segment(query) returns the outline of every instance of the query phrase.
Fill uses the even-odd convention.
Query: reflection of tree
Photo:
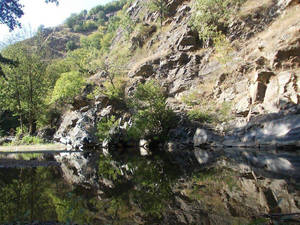
[[[133,218],[133,214],[138,214],[143,216],[148,221],[154,222],[159,219],[167,205],[169,204],[173,197],[171,188],[173,183],[178,175],[178,169],[175,169],[173,164],[165,157],[160,157],[156,156],[151,159],[140,157],[129,158],[126,162],[122,161],[122,164],[127,164],[129,168],[125,176],[121,177],[121,176],[114,180],[115,187],[105,193],[109,196],[109,200],[98,203],[98,209],[106,209],[106,215],[111,217],[117,224],[121,224]],[[112,170],[108,167],[99,167],[99,175],[101,176],[107,174],[102,170],[105,168]],[[111,167],[114,168],[119,165],[115,161]]]
[[[5,171],[0,170],[0,223],[10,222],[47,221],[54,221],[58,220],[61,222],[75,222],[78,224],[86,224],[87,218],[87,214],[85,208],[84,199],[77,197],[74,192],[70,192],[70,187],[58,180],[51,168],[31,168],[29,169],[5,169]]]
[[[0,175],[0,212],[1,210],[0,219],[1,222],[19,221],[28,221],[39,220],[43,221],[52,218],[56,216],[55,212],[51,209],[53,208],[52,203],[47,196],[47,190],[49,186],[49,180],[47,180],[48,175],[46,170],[38,168],[40,169],[6,169],[5,173],[1,172]]]

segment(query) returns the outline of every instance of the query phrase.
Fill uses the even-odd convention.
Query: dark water
[[[160,158],[148,160],[141,158],[131,158],[126,160],[129,167],[125,171],[126,175],[117,167],[113,167],[109,164],[111,159],[104,158],[100,158],[101,163],[96,164],[96,169],[102,174],[97,181],[106,179],[114,182],[113,187],[105,189],[105,197],[102,199],[103,194],[99,188],[91,187],[91,185],[72,185],[63,178],[63,173],[60,166],[48,160],[41,159],[41,155],[37,155],[38,160],[35,160],[35,156],[28,157],[24,155],[15,159],[0,159],[7,164],[1,164],[0,173],[0,224],[32,224],[35,220],[37,224],[133,224],[131,213],[136,214],[141,210],[144,218],[151,217],[150,221],[159,219],[160,210],[164,207],[164,202],[169,199],[171,191],[171,184],[176,170],[172,168],[172,164],[166,163]],[[135,175],[130,174],[134,170]],[[123,223],[115,223],[120,220]]]
[[[59,168],[55,167],[37,167],[33,168],[0,168],[0,224],[11,223],[16,224],[17,222],[46,221],[58,221],[67,222],[72,220],[86,223],[85,206],[85,202],[74,187],[71,186],[63,181]]]
[[[0,224],[33,224],[37,225],[70,224],[128,225],[141,224],[165,225],[188,224],[236,224],[241,225],[256,224],[273,224],[268,220],[260,220],[260,216],[264,213],[263,209],[258,208],[259,212],[244,204],[244,200],[252,202],[250,192],[241,186],[241,181],[255,183],[252,177],[248,178],[235,171],[224,168],[211,167],[207,169],[200,168],[193,158],[183,157],[177,158],[177,163],[167,154],[154,155],[146,157],[139,157],[136,153],[124,154],[119,152],[110,158],[93,154],[75,154],[71,157],[76,162],[87,159],[89,165],[78,168],[86,171],[79,171],[68,161],[62,160],[61,164],[54,160],[53,155],[34,154],[6,155],[0,157]],[[285,190],[276,189],[279,195],[291,192],[295,196],[299,196],[299,189],[284,185]],[[72,177],[75,181],[81,173],[88,174],[85,181],[72,186]],[[239,202],[229,198],[227,193],[242,196]],[[264,179],[268,179],[271,184],[273,178],[260,178],[256,180],[266,186]],[[300,224],[298,217],[290,223],[285,222],[277,224]],[[185,161],[190,167],[181,168]],[[251,223],[251,219],[259,218],[258,222]],[[224,196],[228,198],[227,203],[224,206]],[[231,211],[227,209],[229,204],[233,207]],[[290,210],[283,213],[299,212]],[[275,184],[280,180],[274,180]],[[184,220],[188,222],[180,223]],[[267,184],[266,188],[270,188]]]

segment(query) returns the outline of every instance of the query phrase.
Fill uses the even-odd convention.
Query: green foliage
[[[0,127],[0,137],[2,137],[6,134],[5,133]]]
[[[84,199],[71,192],[70,192],[65,195],[65,196],[61,197],[50,193],[49,196],[53,202],[57,216],[57,218],[59,222],[63,222],[67,224],[86,224],[90,222],[91,222],[91,217],[87,211],[86,209],[85,211]]]
[[[17,67],[11,67],[6,64],[3,68],[6,75],[6,79],[0,78],[0,105],[2,109],[8,110],[14,112],[19,118],[21,126],[27,121],[31,132],[34,132],[34,128],[37,116],[44,108],[44,100],[50,87],[48,85],[48,77],[44,76],[46,67],[46,64],[41,59],[37,53],[32,50],[34,49],[20,43],[7,47],[2,53],[8,58],[12,58],[19,62]]]
[[[117,163],[113,163],[112,158],[109,156],[107,156],[101,155],[99,161],[98,172],[99,176],[100,176],[109,180],[113,181],[117,181],[119,175],[121,175],[121,171],[116,164]]]
[[[218,121],[221,122],[225,122],[231,119],[232,119],[232,112],[231,114],[232,108],[232,102],[223,102],[221,106],[218,111],[218,116],[219,114]]]
[[[104,89],[102,92],[102,94],[106,95],[110,100],[114,100],[123,101],[124,99],[125,93],[126,81],[125,79],[121,77],[116,77],[118,78],[115,78],[111,81],[106,81],[103,83]]]
[[[68,53],[66,61],[69,63],[74,71],[78,71],[83,74],[86,74],[92,70],[90,63],[92,59],[97,56],[95,51],[94,51],[90,49],[80,48],[73,51],[69,52]]]
[[[165,18],[166,14],[167,16],[168,10],[168,6],[167,8],[168,2],[168,0],[150,0],[150,4],[149,2],[148,7],[149,8],[151,12],[157,12],[159,13],[159,17],[161,26],[162,28],[162,23]]]
[[[198,91],[199,90],[193,91],[189,92],[189,93],[182,96],[181,100],[186,104],[189,106],[193,106],[198,105],[200,104],[202,100],[201,101],[201,96]]]
[[[112,42],[112,40],[114,36],[114,34],[112,33],[106,33],[103,37],[100,42],[102,52],[108,52]]]
[[[102,142],[106,139],[110,139],[110,133],[111,129],[112,129],[117,126],[118,122],[118,121],[115,116],[111,116],[110,118],[106,117],[102,118],[100,122],[97,125],[97,135],[100,141]]]
[[[66,50],[69,51],[75,50],[77,47],[76,43],[73,41],[71,40],[67,42],[66,45]]]
[[[166,98],[165,98],[161,88],[155,81],[149,81],[144,84],[139,84],[134,95],[131,100],[132,109],[134,110],[133,119],[133,126],[128,130],[129,136],[136,139],[148,137],[146,138],[153,138],[151,139],[161,140],[165,139],[168,131],[173,124],[174,120],[173,121],[174,116],[172,111],[167,107]]]
[[[117,1],[114,1],[107,4],[103,6],[101,5],[97,6],[93,8],[88,12],[85,10],[78,14],[73,14],[68,18],[67,18],[65,22],[68,27],[72,30],[76,32],[88,32],[96,30],[99,25],[105,25],[109,18],[107,15],[111,13],[115,12],[121,9],[127,2],[127,0],[121,0]]]
[[[41,144],[45,143],[44,140],[38,137],[34,136],[32,136],[27,133],[26,135],[19,139],[18,138],[9,145],[34,145]]]
[[[135,23],[131,18],[130,16],[125,13],[124,12],[121,16],[120,22],[120,26],[123,30],[125,33],[127,39],[128,39],[134,30],[136,24]]]
[[[33,136],[27,135],[23,137],[21,141],[21,144],[29,145],[40,144],[44,143],[43,139],[40,138],[35,136]]]
[[[73,66],[71,60],[59,59],[55,60],[54,60],[47,66],[45,74],[45,77],[47,77],[47,84],[49,88],[49,91],[53,89],[55,85],[56,81],[57,81],[61,74],[71,71]]]
[[[218,61],[222,64],[226,66],[228,62],[230,62],[232,59],[231,55],[230,55],[233,50],[233,49],[230,43],[227,39],[225,35],[221,34],[212,39],[215,45],[215,56]]]
[[[190,24],[198,31],[200,39],[207,43],[220,35],[223,29],[228,23],[232,15],[238,6],[246,0],[196,0],[195,5],[195,10],[192,17]]]
[[[58,101],[62,102],[71,103],[72,103],[75,96],[79,94],[82,90],[86,83],[84,79],[80,74],[80,73],[72,71],[72,72],[63,73],[57,81],[53,91],[52,96],[51,103],[54,103]]]
[[[214,102],[211,102],[208,108],[203,107],[203,109],[202,110],[201,105],[199,106],[194,106],[192,110],[187,113],[189,119],[191,120],[195,120],[200,122],[215,123],[220,123],[228,121],[233,118],[232,117],[231,111],[232,107],[232,103],[230,102],[225,102],[220,106],[216,106]]]
[[[86,48],[88,49],[93,48],[100,50],[101,47],[100,42],[103,36],[103,33],[101,32],[97,32],[87,36],[82,36],[80,40],[80,43],[81,47]]]
[[[189,119],[191,120],[195,120],[201,122],[203,122],[212,123],[214,119],[213,120],[213,116],[206,112],[204,112],[199,109],[194,109],[190,111],[187,114]]]

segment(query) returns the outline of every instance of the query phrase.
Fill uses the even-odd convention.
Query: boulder
[[[194,149],[194,154],[199,164],[202,165],[207,164],[211,162],[213,158],[212,154],[206,150],[201,149],[197,148]]]
[[[235,113],[238,115],[247,116],[250,110],[250,98],[247,96],[244,97],[238,101],[235,105]]]
[[[138,67],[138,69],[129,73],[129,76],[130,78],[142,76],[141,77],[147,78],[154,74],[154,72],[153,67],[151,63],[147,62],[148,63],[145,63]]]
[[[250,96],[252,101],[252,105],[254,103],[259,103],[264,101],[265,94],[267,87],[264,83],[260,82],[257,82],[253,84],[250,87]]]
[[[200,146],[204,144],[208,144],[209,142],[211,137],[208,131],[204,129],[198,128],[196,131],[194,136],[193,139],[194,146]]]

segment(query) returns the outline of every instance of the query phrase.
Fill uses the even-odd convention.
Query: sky
[[[105,4],[112,0],[59,0],[59,5],[57,6],[52,3],[46,4],[44,0],[20,0],[20,4],[24,5],[23,11],[24,9],[24,15],[20,20],[23,27],[28,27],[30,26],[32,30],[36,30],[39,25],[43,25],[46,27],[50,27],[58,25],[64,23],[65,19],[69,17],[71,13],[78,13],[85,9],[89,10],[95,6]],[[3,41],[8,38],[11,34],[6,26],[0,23],[0,41]],[[19,32],[17,30],[13,32]]]

